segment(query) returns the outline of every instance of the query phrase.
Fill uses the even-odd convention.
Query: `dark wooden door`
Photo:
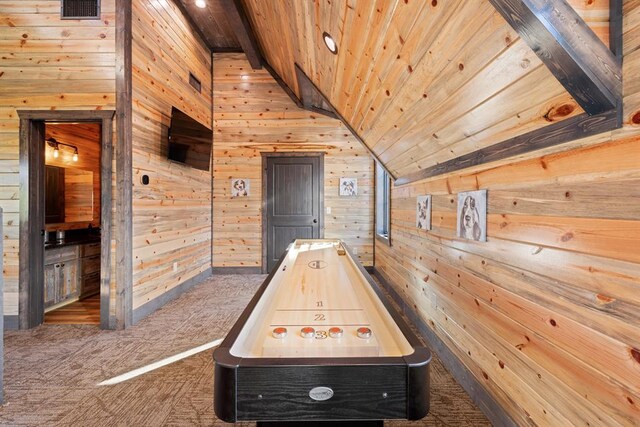
[[[266,168],[266,187],[265,196],[266,222],[265,226],[266,234],[266,262],[267,272],[271,271],[290,243],[296,238],[320,238],[322,233],[322,207],[323,189],[322,156],[304,157],[267,157]]]

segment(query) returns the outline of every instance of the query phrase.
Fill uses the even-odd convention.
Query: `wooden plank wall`
[[[133,0],[133,235],[133,306],[134,310],[211,267],[211,173],[167,161],[167,133],[173,105],[208,127],[211,127],[211,58],[209,49],[191,28],[186,18],[172,1]],[[202,94],[188,84],[190,71],[202,82]],[[151,180],[148,186],[141,185],[141,178],[145,173]]]
[[[392,247],[376,245],[376,268],[389,280],[449,348],[521,425],[637,425],[640,415],[640,185],[640,31],[640,1],[624,1],[624,129],[598,137],[602,142],[521,161],[488,167],[392,188]],[[488,241],[482,244],[455,238],[457,192],[478,189],[488,189]],[[415,229],[416,196],[433,194],[433,231]]]
[[[371,265],[373,260],[373,188],[374,170],[371,158],[340,121],[298,108],[266,70],[252,70],[244,54],[216,53],[214,59],[214,236],[213,244],[214,267],[260,267],[262,262],[262,210],[262,152],[324,152],[325,213],[328,206],[332,209],[331,214],[325,214],[325,238],[342,238],[357,251],[363,265]],[[338,197],[339,177],[358,177],[359,195],[355,198]],[[251,180],[251,196],[244,198],[231,198],[231,178],[247,178]]]
[[[278,1],[244,0],[266,59],[295,92],[299,90],[293,62],[298,64],[394,175],[401,177],[492,145],[516,136],[577,115],[583,111],[535,54],[487,0],[402,1],[398,0],[352,1],[344,0],[322,1]],[[604,41],[608,41],[608,0],[569,0],[577,11]],[[338,55],[331,54],[321,40],[324,30],[338,43]]]
[[[18,144],[19,120],[15,109],[115,109],[115,0],[102,0],[102,14],[100,20],[60,20],[60,0],[0,0],[0,205],[4,210],[4,245],[3,269],[5,280],[5,315],[18,315],[18,189],[19,185]]]
[[[100,142],[101,125],[97,123],[60,123],[56,124],[46,124],[45,129],[45,138],[53,137],[58,141],[77,146],[79,154],[77,163],[72,161],[73,153],[70,148],[61,146],[60,155],[57,159],[53,157],[53,148],[45,145],[45,164],[67,168],[67,176],[69,171],[78,170],[89,171],[93,173],[92,192],[81,191],[87,197],[92,197],[92,209],[93,221],[71,222],[67,220],[65,224],[47,224],[46,230],[85,228],[90,224],[94,227],[100,227],[101,210],[100,199],[100,157],[101,153]],[[69,212],[70,201],[65,200],[66,212]],[[83,201],[80,205],[85,206],[91,202]],[[65,199],[73,194],[65,194]]]

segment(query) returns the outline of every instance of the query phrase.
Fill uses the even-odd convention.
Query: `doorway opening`
[[[28,329],[43,323],[68,324],[94,324],[108,330],[113,322],[109,315],[111,270],[112,161],[113,111],[20,111],[20,162],[21,166],[20,197],[19,329]]]
[[[45,215],[44,298],[45,324],[100,324],[100,259],[101,237],[100,220],[101,122],[45,122],[45,190]]]
[[[263,273],[269,273],[294,239],[317,238],[324,238],[324,153],[263,153],[263,200],[262,267]]]

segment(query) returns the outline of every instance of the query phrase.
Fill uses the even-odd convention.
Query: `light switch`
[[[329,214],[331,214],[331,207],[327,207],[326,209],[326,213]]]

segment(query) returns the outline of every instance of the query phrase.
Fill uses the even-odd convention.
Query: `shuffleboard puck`
[[[286,337],[287,335],[287,329],[283,327],[277,327],[273,329],[272,334],[273,337],[278,339],[282,339]]]
[[[366,327],[361,327],[357,329],[357,336],[362,339],[369,339],[372,335],[372,330]]]
[[[342,337],[343,333],[343,329],[338,327],[331,327],[329,330],[329,336],[332,338],[338,338]]]
[[[315,329],[311,327],[303,327],[301,330],[301,336],[304,338],[313,338],[315,335]]]

